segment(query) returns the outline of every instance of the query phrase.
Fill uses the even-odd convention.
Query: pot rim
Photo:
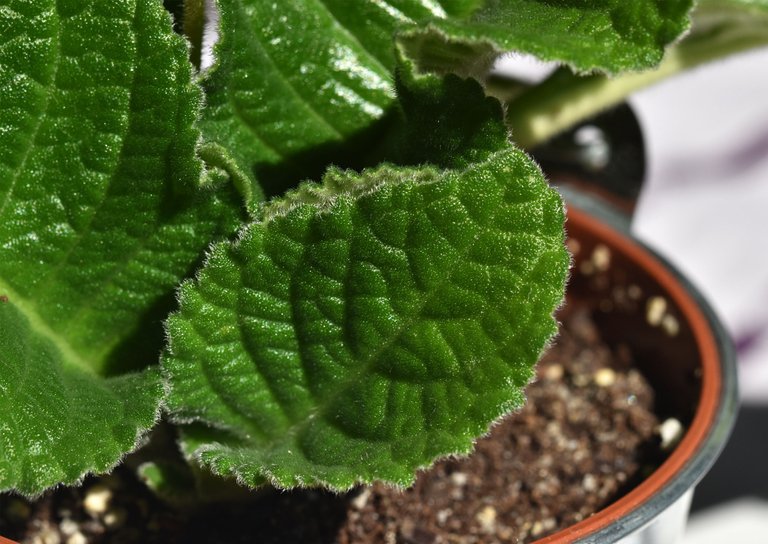
[[[701,355],[701,395],[693,419],[680,443],[665,461],[644,481],[623,497],[586,519],[547,537],[537,540],[534,544],[562,544],[568,542],[613,542],[641,529],[674,503],[697,483],[711,467],[723,448],[735,422],[738,404],[735,349],[730,338],[711,307],[697,289],[669,262],[630,233],[628,217],[589,196],[563,191],[569,204],[568,221],[584,224],[610,245],[618,248],[630,259],[646,269],[678,306],[683,319],[688,322]]]

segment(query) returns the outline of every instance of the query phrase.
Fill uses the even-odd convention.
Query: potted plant
[[[249,487],[327,487],[338,491],[377,480],[408,486],[417,471],[442,456],[466,453],[496,419],[520,406],[535,364],[557,328],[551,313],[561,304],[571,258],[565,248],[563,202],[521,147],[531,147],[642,86],[683,68],[763,43],[766,6],[759,2],[699,2],[689,32],[690,1],[637,1],[616,6],[583,7],[539,2],[436,2],[280,3],[220,0],[214,12],[197,2],[166,2],[181,22],[175,33],[169,15],[156,0],[117,3],[19,1],[0,10],[1,148],[0,221],[0,488],[33,497],[56,485],[80,483],[87,474],[108,472],[145,441],[164,413],[175,426],[181,449],[192,462]],[[725,374],[725,397],[694,417],[658,493],[670,503],[683,493],[668,488],[698,478],[729,424],[730,374]],[[504,104],[486,94],[481,84],[496,55],[510,49],[568,65],[537,86],[506,85]],[[706,310],[690,310],[689,298],[662,278],[670,318],[699,342]],[[142,472],[156,487],[167,481],[162,463],[150,462]],[[211,25],[219,30],[213,66],[204,63]],[[692,465],[681,451],[702,451],[710,456]],[[639,528],[644,522],[622,520],[623,527]],[[638,511],[630,493],[629,517]]]

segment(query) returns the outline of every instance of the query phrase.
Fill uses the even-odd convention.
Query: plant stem
[[[565,68],[558,69],[544,82],[523,92],[508,104],[507,123],[512,128],[512,138],[521,148],[531,148],[601,111],[619,103],[633,92],[688,69],[741,51],[768,44],[768,10],[751,10],[718,2],[711,2],[699,6],[695,14],[693,31],[681,41],[668,49],[664,59],[655,70],[624,74],[614,77],[599,75],[579,76]]]

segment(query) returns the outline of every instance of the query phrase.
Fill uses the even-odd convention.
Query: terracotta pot
[[[624,343],[631,348],[640,368],[655,388],[661,419],[672,418],[680,422],[685,430],[681,440],[663,464],[631,492],[586,520],[541,540],[537,544],[576,542],[668,543],[676,541],[683,531],[694,486],[711,466],[724,446],[734,423],[737,409],[737,395],[735,355],[729,337],[704,299],[671,265],[629,234],[628,218],[590,196],[568,192],[569,209],[567,227],[574,263],[569,289],[569,300],[576,304],[587,304],[592,308],[598,325],[609,344]]]

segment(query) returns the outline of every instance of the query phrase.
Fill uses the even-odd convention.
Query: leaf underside
[[[173,306],[173,289],[200,259],[210,240],[234,231],[240,213],[236,195],[228,187],[199,189],[205,172],[195,150],[200,134],[194,127],[202,94],[193,83],[185,42],[173,33],[169,16],[156,0],[124,0],[113,2],[61,2],[42,0],[9,2],[0,9],[0,150],[0,322],[0,418],[2,453],[0,457],[0,489],[14,488],[32,496],[59,482],[72,483],[89,471],[105,471],[136,445],[139,436],[155,423],[162,392],[157,371],[140,371],[156,361],[164,339],[161,322]],[[106,380],[103,375],[131,374]]]
[[[262,220],[244,229],[237,243],[216,245],[196,282],[182,286],[179,312],[168,319],[169,349],[162,361],[170,385],[169,406],[177,422],[200,421],[218,430],[191,433],[198,446],[191,454],[220,474],[231,474],[249,486],[267,479],[276,486],[322,485],[343,490],[359,482],[384,480],[403,485],[413,481],[415,469],[430,465],[435,457],[470,450],[474,438],[486,432],[490,423],[520,405],[534,364],[556,328],[551,312],[560,302],[569,259],[563,244],[563,209],[558,195],[547,187],[537,168],[521,152],[509,148],[463,170],[385,167],[360,174],[331,170],[320,188],[308,185],[265,209]]]

